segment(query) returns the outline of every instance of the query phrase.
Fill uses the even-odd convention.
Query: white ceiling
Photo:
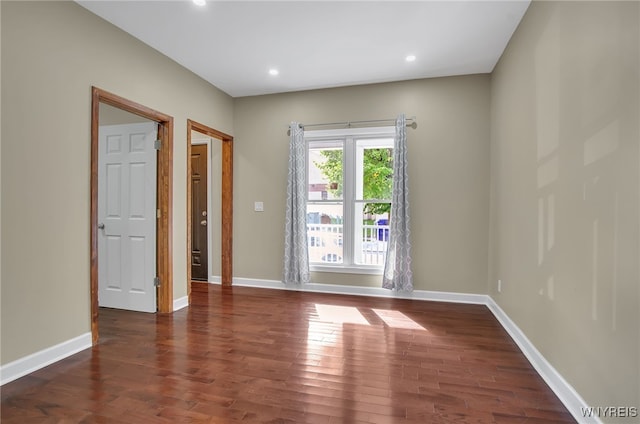
[[[197,6],[188,0],[162,1],[103,1],[83,0],[78,3],[169,57],[230,95],[234,97],[350,85],[491,72],[529,5],[530,0],[472,1],[233,1],[208,0],[206,6]],[[409,63],[404,60],[408,54],[416,55],[416,61]],[[268,70],[277,67],[280,75],[270,76]]]

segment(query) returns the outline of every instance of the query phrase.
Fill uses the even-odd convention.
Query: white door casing
[[[156,232],[157,152],[154,146],[157,135],[157,123],[151,121],[146,123],[100,126],[99,133],[98,175],[98,289],[99,306],[146,312],[156,312],[156,288],[153,281],[156,276]]]

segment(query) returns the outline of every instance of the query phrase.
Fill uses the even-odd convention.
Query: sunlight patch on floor
[[[372,309],[372,311],[390,327],[394,328],[407,329],[426,330],[425,328],[404,314],[398,311],[390,310]]]
[[[320,320],[322,321],[336,323],[347,323],[369,325],[369,323],[363,315],[359,312],[357,308],[353,307],[330,305],[316,304],[315,306]]]

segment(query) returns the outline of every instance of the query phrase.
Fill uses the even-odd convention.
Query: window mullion
[[[344,189],[343,198],[344,202],[343,206],[344,210],[343,245],[343,260],[345,265],[352,265],[354,262],[353,248],[354,250],[354,204],[353,200],[355,195],[355,151],[354,147],[355,143],[353,137],[346,137],[343,152],[343,167]]]

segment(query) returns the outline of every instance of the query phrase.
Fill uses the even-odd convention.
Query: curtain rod
[[[354,126],[366,126],[370,124],[378,123],[391,122],[395,123],[397,119],[393,118],[388,119],[370,120],[350,121],[327,123],[305,124],[299,124],[303,130],[307,127],[330,126],[343,127],[350,128]],[[416,130],[417,126],[417,121],[415,115],[414,117],[406,118],[407,123],[406,126]],[[290,127],[287,131],[287,135],[290,135]]]

